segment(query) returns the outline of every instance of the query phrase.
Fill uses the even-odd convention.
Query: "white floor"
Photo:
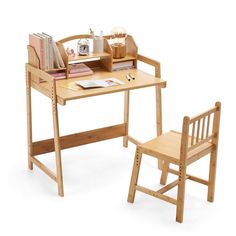
[[[141,193],[137,192],[134,204],[130,204],[126,201],[127,197],[134,152],[134,147],[132,143],[128,149],[122,148],[122,139],[111,140],[63,151],[63,161],[65,198],[58,197],[56,184],[36,167],[33,172],[27,169],[26,157],[23,162],[21,158],[11,158],[15,161],[4,167],[2,179],[7,180],[2,182],[0,207],[1,211],[1,231],[6,233],[0,235],[12,235],[16,234],[23,235],[74,235],[78,234],[85,235],[114,235],[133,234],[140,235],[163,233],[179,235],[187,234],[198,235],[203,232],[220,233],[233,229],[234,218],[229,216],[229,212],[234,212],[234,208],[232,190],[228,189],[230,178],[227,178],[227,187],[225,181],[227,174],[220,168],[217,178],[216,193],[216,198],[213,204],[206,201],[207,192],[206,187],[193,182],[187,181],[184,224],[175,223],[175,206]],[[140,174],[140,184],[157,190],[160,173],[156,168],[156,161],[150,157],[144,156]],[[40,159],[54,170],[54,156],[46,155]],[[206,170],[205,166],[209,160],[205,160],[199,163],[202,172]],[[174,196],[176,192],[172,190],[169,195]],[[191,168],[198,174],[197,168]],[[169,180],[174,179],[171,175]]]

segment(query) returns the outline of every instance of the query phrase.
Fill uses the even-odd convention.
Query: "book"
[[[134,67],[134,63],[132,60],[130,61],[117,62],[112,65],[112,69],[113,71],[126,69],[130,69]]]
[[[103,79],[97,80],[83,80],[75,81],[76,84],[85,89],[98,88],[104,88],[108,87],[121,85],[125,83],[116,78],[112,78],[112,77],[110,78]]]
[[[64,72],[47,72],[55,78],[53,79],[66,79],[66,73]],[[78,77],[85,76],[93,74],[93,72],[89,71],[88,72],[84,72],[74,73],[68,75],[69,78],[74,78]]]
[[[58,69],[59,68],[65,68],[65,65],[59,50],[55,41],[53,39],[53,47],[55,55],[55,57],[58,59],[59,65]]]
[[[53,45],[51,44],[53,44],[52,40],[53,42],[52,36],[49,35],[43,32],[42,33],[42,34],[45,38],[46,36],[48,51],[48,57],[49,65],[49,69],[53,69],[54,67],[54,56]]]
[[[57,45],[51,36],[47,34],[42,32],[43,33],[39,33],[29,34],[29,45],[35,48],[35,49],[40,61],[40,69],[47,70],[56,69],[60,69],[65,68],[65,64],[63,60]]]
[[[34,47],[35,50],[39,58],[40,64],[40,69],[44,70],[45,68],[45,63],[44,46],[43,39],[37,35],[35,34],[29,34],[29,45],[33,47]]]
[[[52,46],[53,44],[53,55],[54,61],[53,59],[54,67],[55,68],[61,69],[59,68],[61,68],[58,56],[57,56],[55,47],[54,40]]]
[[[73,64],[69,65],[69,73],[77,73],[82,72],[80,73],[84,72],[91,71],[91,69],[83,63],[79,63],[77,64]]]
[[[60,53],[60,52],[55,41],[53,40],[52,36],[49,35],[43,32],[41,33],[48,38],[49,46],[49,63],[51,68],[56,68],[60,69],[61,68],[65,68],[65,65]]]
[[[38,34],[34,34],[41,38],[43,43],[44,57],[45,66],[45,70],[49,70],[50,69],[49,66],[49,50],[48,41],[47,37],[40,33],[36,33]]]

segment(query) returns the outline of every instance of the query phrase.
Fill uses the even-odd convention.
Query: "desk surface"
[[[56,82],[57,86],[57,95],[58,103],[65,106],[66,101],[99,95],[112,93],[141,88],[157,85],[161,87],[166,87],[166,82],[156,77],[145,72],[141,71],[137,69],[129,69],[131,70],[126,70],[110,72],[104,71],[96,71],[93,75],[64,80],[59,80]],[[99,79],[104,79],[112,77],[116,78],[124,82],[124,84],[110,87],[102,88],[84,89],[80,88],[76,91],[62,87],[67,83],[73,82],[78,80]],[[39,84],[32,82],[32,86],[49,97],[50,97],[49,83],[45,82]],[[126,78],[127,73],[131,73],[135,76],[135,80],[128,81]]]

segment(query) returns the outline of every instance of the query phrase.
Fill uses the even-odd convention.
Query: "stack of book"
[[[77,63],[79,64],[75,64],[69,65],[69,73],[68,77],[71,78],[73,78],[83,76],[90,75],[94,73],[90,68],[83,63]],[[48,73],[54,77],[56,79],[65,79],[66,77],[66,72],[64,71],[49,71]]]
[[[35,50],[39,58],[40,62],[40,69],[45,70],[47,70],[65,68],[65,64],[64,63],[57,45],[51,36],[45,33],[39,33],[35,34],[29,34],[29,45],[33,47],[34,47]]]

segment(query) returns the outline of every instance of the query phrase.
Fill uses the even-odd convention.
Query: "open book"
[[[107,79],[91,80],[79,80],[75,82],[78,85],[85,89],[92,88],[102,88],[107,87],[120,85],[125,83],[119,80],[120,79],[112,78],[105,78]]]

